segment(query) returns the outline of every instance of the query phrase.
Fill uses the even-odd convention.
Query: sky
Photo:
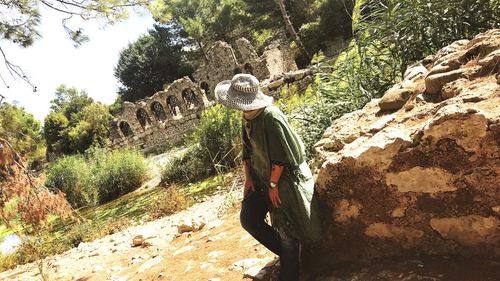
[[[104,27],[98,22],[86,22],[81,25],[91,40],[75,48],[72,42],[66,35],[61,23],[62,15],[54,11],[41,8],[42,18],[40,29],[41,38],[28,48],[22,48],[4,41],[0,42],[9,60],[17,65],[21,66],[30,79],[37,87],[37,92],[33,93],[32,88],[20,79],[15,79],[7,73],[5,67],[0,63],[0,72],[6,81],[8,88],[0,81],[0,94],[6,97],[4,101],[23,107],[41,121],[50,112],[50,102],[54,97],[55,89],[61,84],[75,87],[80,90],[85,90],[95,100],[107,104],[113,103],[116,97],[118,82],[113,74],[115,65],[118,61],[120,51],[153,26],[154,21],[149,13],[145,12],[137,13],[131,13],[129,19],[111,26]]]

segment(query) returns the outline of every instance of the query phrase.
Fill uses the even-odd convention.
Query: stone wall
[[[252,74],[262,81],[284,74],[284,73],[297,70],[297,67],[293,57],[293,53],[290,48],[288,42],[283,38],[279,38],[273,41],[264,49],[263,53],[260,57],[254,48],[247,39],[241,38],[236,41],[236,49],[224,42],[218,41],[206,53],[207,63],[195,71],[193,75],[196,82],[205,92],[209,100],[215,99],[214,92],[215,87],[220,81],[229,80],[236,74],[241,73],[247,73]]]
[[[146,152],[168,148],[180,142],[184,134],[188,132],[199,119],[204,108],[210,105],[215,98],[214,93],[215,86],[222,80],[229,80],[237,73],[251,73],[263,82],[262,86],[267,92],[275,90],[278,86],[268,88],[269,79],[279,80],[279,86],[284,83],[284,77],[288,77],[289,82],[303,79],[306,71],[298,71],[284,75],[286,71],[297,70],[293,55],[286,40],[281,38],[271,42],[265,49],[263,55],[259,56],[254,48],[248,40],[242,38],[236,41],[237,48],[236,53],[228,43],[218,41],[206,52],[207,63],[193,73],[196,83],[186,77],[175,81],[171,84],[166,86],[165,90],[157,93],[152,96],[134,103],[124,102],[124,109],[110,125],[110,148],[117,148],[127,146],[137,147]]]
[[[199,119],[202,111],[209,103],[203,91],[187,77],[175,81],[171,84],[163,91],[159,92],[148,98],[135,103],[125,102],[123,111],[110,125],[110,132],[111,148],[117,148],[127,146],[137,147],[141,149],[145,152],[170,147],[181,141],[183,134],[187,132]]]
[[[317,157],[315,161],[318,196],[324,207],[325,235],[321,248],[325,253],[325,257],[337,260],[351,260],[403,255],[476,255],[500,258],[500,29],[478,35],[475,39],[458,41],[407,70],[403,81],[391,89],[379,100],[373,100],[362,109],[345,115],[335,121],[315,146]]]

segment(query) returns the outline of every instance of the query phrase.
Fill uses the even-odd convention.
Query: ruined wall
[[[111,148],[117,148],[127,146],[137,147],[146,152],[173,146],[179,142],[184,134],[197,122],[201,115],[202,111],[209,103],[203,91],[187,77],[175,81],[171,84],[163,91],[159,92],[148,98],[135,103],[125,102],[123,112],[110,125],[110,132]]]
[[[318,156],[315,161],[318,195],[324,207],[325,235],[322,247],[326,256],[341,260],[348,260],[409,254],[446,255],[478,255],[500,258],[500,30],[496,29],[468,40],[456,42],[411,68],[406,72],[404,81],[390,89],[380,100],[373,100],[361,110],[347,114],[335,121],[315,147]]]
[[[254,75],[261,81],[272,78],[297,69],[292,52],[287,41],[281,38],[272,41],[264,50],[260,57],[254,48],[247,39],[241,38],[236,41],[236,50],[226,42],[217,41],[207,52],[207,63],[203,66],[196,70],[193,76],[196,82],[205,92],[209,100],[215,99],[214,92],[215,87],[220,81],[229,80],[236,74],[241,73],[248,73]]]
[[[110,148],[117,148],[127,146],[138,147],[145,152],[164,149],[177,144],[199,119],[204,108],[210,105],[215,98],[214,93],[215,86],[221,81],[231,79],[236,73],[249,73],[255,75],[259,80],[263,81],[262,86],[267,92],[275,90],[278,86],[271,80],[271,87],[267,87],[270,77],[280,81],[279,85],[283,85],[286,76],[290,83],[304,78],[304,72],[298,72],[283,74],[285,71],[297,69],[290,49],[286,41],[279,39],[266,48],[263,55],[259,57],[256,51],[248,40],[242,38],[237,41],[237,57],[233,49],[228,43],[217,41],[206,53],[206,64],[196,70],[193,75],[196,82],[191,81],[187,76],[175,81],[171,84],[166,86],[165,90],[157,93],[150,97],[134,103],[125,102],[123,111],[110,125]]]

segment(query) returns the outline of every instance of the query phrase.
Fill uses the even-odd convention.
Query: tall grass
[[[94,206],[98,203],[104,203],[117,198],[141,186],[147,177],[147,165],[142,154],[135,150],[123,149],[110,152],[105,152],[102,150],[95,150],[85,156],[80,155],[63,157],[56,162],[47,170],[45,183],[47,187],[63,191],[69,203],[75,208],[90,206]]]

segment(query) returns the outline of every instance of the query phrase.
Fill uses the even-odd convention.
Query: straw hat
[[[259,82],[257,78],[249,74],[237,74],[230,80],[226,80],[218,83],[215,89],[216,101],[230,108],[246,111],[262,108],[272,104],[273,98],[262,93],[259,89]]]

